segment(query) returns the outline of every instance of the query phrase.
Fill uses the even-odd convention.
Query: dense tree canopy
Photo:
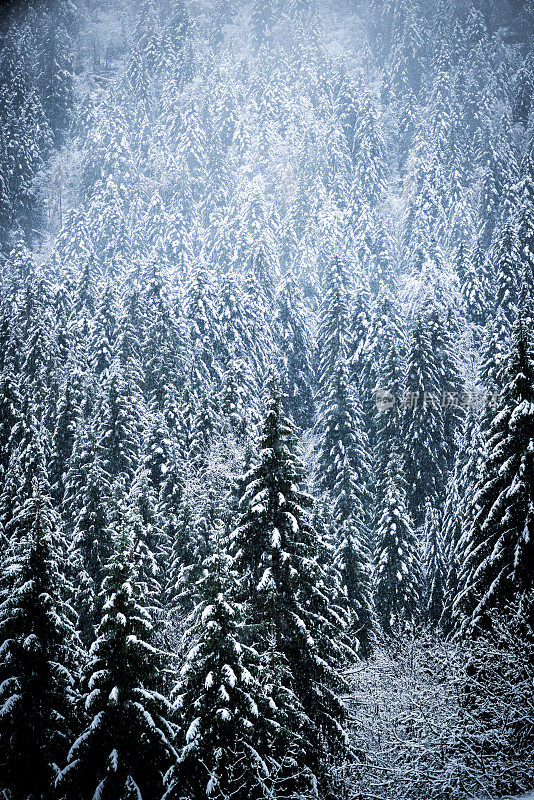
[[[383,776],[360,790],[355,770],[401,775],[418,765],[428,784],[406,781],[402,798],[500,796],[529,788],[530,707],[521,687],[532,685],[526,653],[532,639],[533,499],[534,81],[532,1],[328,0],[110,0],[7,2],[0,24],[0,800],[54,800],[58,798],[267,800],[400,797]],[[446,635],[467,655],[454,666],[456,698],[469,712],[443,723],[452,698],[444,698],[432,726],[410,717],[417,701],[399,710],[400,734],[365,736],[369,691],[351,693],[350,681],[394,664],[407,671],[406,646],[428,647],[439,662]],[[472,709],[484,731],[505,702],[526,712],[508,725],[489,754],[468,719]],[[488,704],[481,683],[484,647],[504,672],[507,685],[488,667],[495,704]],[[399,764],[393,755],[421,726],[434,745],[417,747]],[[365,756],[378,740],[392,747],[388,765]],[[411,694],[406,680],[395,702]]]

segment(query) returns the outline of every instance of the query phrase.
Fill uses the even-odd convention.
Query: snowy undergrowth
[[[528,648],[510,631],[506,649],[489,641],[472,646],[468,651],[454,643],[435,642],[422,638],[380,650],[371,661],[352,670],[349,676],[352,684],[351,707],[353,744],[358,756],[352,778],[353,798],[360,800],[431,800],[435,799],[463,800],[509,798],[516,792],[518,797],[532,798],[534,793],[522,795],[532,787],[534,768],[532,737],[534,666],[525,669],[520,676],[512,671],[522,657],[528,663]]]

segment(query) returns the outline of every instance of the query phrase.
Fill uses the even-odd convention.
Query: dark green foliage
[[[417,543],[406,507],[406,496],[405,481],[399,456],[394,450],[390,457],[383,481],[384,489],[381,512],[377,520],[375,554],[374,593],[376,613],[382,628],[389,635],[398,635],[413,627],[421,613],[420,605],[421,593],[421,566]]]
[[[211,552],[203,563],[202,576],[196,586],[197,604],[193,613],[190,635],[192,646],[187,655],[174,693],[181,725],[180,750],[177,762],[167,777],[168,788],[165,798],[200,798],[207,795],[222,799],[230,796],[243,799],[256,798],[284,797],[306,787],[309,778],[302,764],[304,745],[300,738],[303,715],[297,700],[283,679],[277,680],[283,673],[283,656],[273,653],[274,665],[266,657],[261,659],[257,651],[245,643],[247,631],[244,621],[244,606],[236,600],[238,581],[231,559],[222,548],[221,533],[211,536]]]
[[[502,373],[502,397],[486,436],[484,466],[478,481],[474,504],[474,516],[470,527],[465,531],[463,544],[464,558],[460,579],[460,589],[456,602],[456,612],[461,618],[464,632],[477,632],[491,627],[493,611],[503,609],[518,598],[528,595],[532,589],[533,563],[533,549],[532,489],[534,485],[532,448],[534,375],[533,370],[530,319],[520,316],[515,324],[510,352]]]
[[[305,738],[307,745],[307,764],[319,780],[327,780],[326,764],[331,757],[341,757],[345,747],[342,725],[345,712],[339,694],[344,684],[337,670],[344,652],[343,619],[336,607],[337,599],[330,569],[324,565],[321,541],[312,527],[310,515],[312,500],[303,490],[304,469],[295,453],[295,434],[291,423],[282,416],[280,391],[276,377],[271,377],[267,411],[262,427],[258,462],[245,477],[238,525],[232,537],[236,569],[240,576],[240,597],[248,602],[252,644],[261,652],[266,652],[269,632],[276,637],[276,647],[287,660],[292,690],[300,702],[306,717]]]
[[[171,742],[174,734],[171,711],[168,701],[154,690],[165,662],[164,655],[150,643],[153,627],[150,615],[144,606],[137,577],[135,546],[131,532],[123,520],[114,535],[114,551],[106,566],[102,591],[104,599],[101,619],[83,676],[83,702],[86,718],[83,731],[71,744],[68,761],[59,778],[59,789],[62,796],[92,799],[96,791],[102,799],[132,798],[158,798],[163,792],[163,776],[174,754]]]
[[[73,612],[66,603],[64,581],[61,573],[64,569],[59,548],[60,535],[45,477],[42,472],[34,478],[29,494],[19,500],[20,507],[13,525],[13,540],[4,562],[1,581],[0,612],[0,783],[10,790],[10,798],[24,800],[29,797],[51,798],[56,775],[66,759],[70,738],[76,729],[76,699],[75,686],[78,657],[78,645],[73,623]]]

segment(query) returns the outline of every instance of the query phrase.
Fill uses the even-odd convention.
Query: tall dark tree
[[[303,763],[304,746],[301,735],[303,713],[294,694],[276,679],[276,669],[248,644],[243,604],[236,601],[238,581],[231,558],[225,551],[221,530],[211,535],[210,554],[205,558],[196,590],[198,601],[194,611],[190,635],[192,646],[187,655],[175,693],[181,727],[179,756],[167,779],[169,786],[165,798],[201,798],[207,795],[219,798],[268,798],[305,790],[311,779]]]
[[[446,453],[443,446],[445,437],[444,418],[440,388],[439,369],[432,346],[427,321],[421,315],[416,321],[409,340],[405,392],[401,401],[404,407],[403,432],[403,453],[406,471],[408,508],[414,523],[418,526],[424,521],[426,502],[434,504],[441,502],[446,483],[447,467]]]
[[[464,559],[460,577],[460,589],[456,602],[456,613],[460,615],[464,632],[477,632],[491,627],[493,614],[518,598],[527,597],[532,588],[534,555],[533,506],[534,467],[532,441],[534,426],[533,394],[534,380],[530,319],[520,316],[515,324],[510,352],[502,374],[503,386],[501,403],[491,424],[487,436],[485,461],[474,500],[475,516],[469,529],[465,532]],[[526,610],[530,625],[534,624],[534,609]]]
[[[325,563],[323,546],[312,526],[310,514],[312,500],[303,490],[304,470],[295,452],[296,441],[293,426],[282,416],[280,391],[276,377],[271,377],[267,411],[262,427],[258,462],[245,477],[238,526],[232,535],[236,569],[240,576],[241,597],[248,600],[252,642],[261,653],[268,651],[268,634],[276,636],[276,648],[285,656],[292,682],[290,687],[299,700],[307,718],[304,736],[307,743],[306,762],[320,783],[328,784],[330,758],[341,758],[345,747],[342,726],[345,714],[340,694],[344,685],[339,672],[345,650],[343,624],[331,572]]]
[[[98,436],[99,446],[103,454],[105,467],[111,478],[123,477],[129,479],[133,476],[140,456],[140,419],[139,396],[131,381],[124,377],[118,366],[114,366],[112,371],[103,388],[103,394],[99,405],[98,430]]]
[[[79,623],[82,639],[87,648],[94,642],[96,627],[100,621],[103,601],[102,590],[104,568],[112,553],[111,528],[111,514],[112,506],[110,477],[104,467],[102,454],[93,431],[89,429],[80,435],[70,462],[66,484],[65,515],[72,527],[71,546],[73,581],[81,581],[74,601],[79,617]]]
[[[423,604],[423,613],[425,620],[432,630],[436,630],[444,620],[443,616],[447,599],[445,595],[447,575],[445,544],[442,537],[443,528],[441,519],[442,513],[440,509],[434,510],[428,507],[424,529],[424,548],[422,560],[423,584],[422,590]]]
[[[131,532],[124,520],[126,513],[122,508],[123,520],[115,534],[114,551],[106,567],[106,574],[103,585],[104,603],[96,640],[91,648],[83,677],[83,698],[86,717],[82,733],[71,745],[67,765],[60,774],[58,784],[61,796],[90,799],[96,795],[109,800],[120,798],[158,798],[163,792],[163,776],[175,755],[172,745],[174,730],[169,702],[155,690],[165,661],[164,655],[150,643],[153,627],[150,615],[144,606],[136,574],[136,559]]]
[[[26,496],[14,524],[16,534],[3,569],[0,602],[0,782],[14,800],[30,798],[53,798],[55,778],[67,757],[70,737],[75,733],[77,705],[75,689],[76,671],[79,653],[72,612],[66,603],[58,543],[60,535],[45,475],[35,476],[30,494]]]
[[[377,521],[375,553],[374,587],[374,599],[377,616],[385,633],[389,635],[399,635],[413,627],[420,613],[421,585],[421,563],[416,540],[406,506],[406,493],[401,461],[397,452],[393,451],[390,456],[384,483],[385,491],[381,513]]]
[[[310,319],[299,287],[293,276],[288,276],[277,295],[277,303],[276,326],[282,355],[280,369],[280,376],[282,388],[286,396],[285,403],[288,410],[297,425],[303,429],[309,428],[313,423],[314,410],[313,389],[314,379],[312,366],[314,353],[314,345],[310,329]]]

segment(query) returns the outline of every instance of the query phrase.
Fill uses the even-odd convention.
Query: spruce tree
[[[331,570],[325,563],[323,545],[312,526],[310,512],[313,501],[303,490],[304,473],[302,464],[295,453],[296,443],[293,425],[282,416],[280,391],[277,378],[272,375],[266,416],[263,420],[258,463],[245,475],[238,525],[232,536],[236,569],[240,577],[240,597],[249,600],[248,623],[251,627],[252,642],[261,654],[268,650],[268,631],[274,633],[279,651],[285,656],[292,682],[291,687],[301,704],[307,718],[304,736],[307,744],[306,763],[323,786],[328,783],[328,761],[342,757],[346,746],[342,725],[346,713],[340,695],[343,690],[343,681],[338,670],[348,652],[344,634],[344,622]]]
[[[252,14],[251,19],[253,42],[256,52],[264,45],[266,44],[271,33],[271,29],[275,21],[275,4],[274,0],[254,0],[252,8]]]
[[[378,374],[377,383],[374,388],[375,406],[375,417],[373,422],[375,443],[373,450],[373,472],[375,483],[373,495],[374,499],[374,507],[373,514],[374,520],[381,511],[381,502],[386,492],[386,488],[389,460],[392,452],[400,452],[403,411],[401,403],[404,377],[397,344],[393,341],[383,354],[378,366]]]
[[[98,417],[98,444],[103,456],[105,469],[112,478],[123,477],[130,479],[133,475],[140,456],[140,432],[140,397],[128,377],[122,374],[119,365],[115,364],[103,388]]]
[[[167,776],[168,789],[165,795],[166,800],[212,797],[222,800],[232,797],[241,800],[281,797],[305,787],[305,771],[300,761],[304,748],[297,729],[286,728],[288,721],[297,726],[301,715],[298,702],[289,690],[282,698],[282,681],[277,681],[269,663],[263,663],[254,647],[247,644],[243,604],[237,601],[238,581],[231,558],[224,549],[222,531],[216,531],[211,537],[210,551],[202,566],[202,574],[195,588],[197,599],[189,632],[191,647],[186,656],[179,681],[174,691],[181,729],[178,760]]]
[[[80,387],[77,383],[78,376],[69,376],[61,387],[56,409],[52,439],[49,472],[51,486],[56,502],[61,502],[64,494],[68,463],[73,451],[75,440],[76,428],[82,402]]]
[[[287,398],[285,404],[295,423],[303,430],[311,427],[314,414],[313,386],[314,382],[313,367],[314,345],[310,329],[310,322],[298,283],[293,276],[289,275],[284,282],[277,295],[276,322],[276,331],[282,353],[280,371],[281,385]]]
[[[4,480],[7,472],[10,456],[18,441],[20,435],[21,411],[21,399],[18,384],[12,372],[5,371],[0,377],[0,479]]]
[[[317,429],[320,436],[318,455],[318,485],[332,501],[332,523],[337,533],[335,537],[336,559],[345,589],[352,620],[352,626],[359,643],[359,651],[363,657],[369,657],[372,648],[373,630],[373,615],[370,588],[370,565],[368,515],[369,498],[367,493],[366,480],[368,472],[367,455],[362,444],[363,434],[362,428],[357,424],[358,415],[348,384],[346,363],[341,356],[335,365],[329,381],[329,392],[321,404]]]
[[[439,628],[446,634],[451,633],[458,621],[454,612],[456,598],[458,594],[460,574],[464,559],[464,548],[467,543],[466,531],[470,528],[474,513],[473,499],[480,470],[483,460],[483,437],[481,431],[482,422],[476,407],[472,403],[467,410],[457,452],[455,467],[449,479],[441,521],[441,538],[445,563],[444,606]]]
[[[74,614],[65,601],[64,582],[60,572],[63,567],[59,550],[60,535],[45,475],[43,471],[34,478],[30,494],[26,496],[14,521],[15,534],[3,569],[0,604],[0,782],[10,800],[26,800],[30,798],[52,798],[55,779],[67,756],[69,739],[76,730],[76,702],[75,679],[79,650],[73,623]]]
[[[445,560],[445,548],[442,536],[442,514],[440,510],[434,510],[428,507],[424,529],[423,577],[423,611],[425,619],[431,629],[436,630],[443,621],[443,614],[446,602],[445,594],[446,588],[447,572]]]
[[[91,800],[96,796],[106,800],[130,799],[143,800],[157,800],[163,792],[163,776],[175,755],[172,744],[175,731],[169,702],[155,690],[166,661],[165,656],[150,643],[154,625],[144,604],[138,581],[133,537],[124,519],[126,510],[121,509],[122,519],[115,534],[113,554],[107,564],[102,590],[104,598],[102,616],[83,676],[83,698],[86,717],[82,733],[71,745],[67,765],[59,775],[58,788],[61,796]]]
[[[442,501],[446,482],[447,466],[446,451],[444,447],[445,429],[438,366],[432,347],[430,334],[425,317],[421,315],[416,320],[411,335],[408,351],[405,394],[401,400],[403,407],[402,441],[406,476],[408,509],[415,525],[423,524],[427,500],[434,504]]]
[[[406,492],[402,466],[398,453],[393,451],[390,456],[384,483],[384,493],[382,510],[377,522],[374,580],[374,600],[377,616],[385,633],[389,635],[397,635],[408,629],[412,628],[419,614],[421,585],[420,560],[416,540],[406,506]]]
[[[521,270],[521,262],[519,249],[521,244],[518,240],[517,230],[512,219],[508,220],[499,233],[492,251],[492,257],[495,279],[496,294],[495,299],[496,306],[502,310],[511,323],[517,313],[520,285],[522,279]]]
[[[533,438],[534,424],[534,371],[531,340],[530,319],[521,315],[515,324],[510,352],[502,374],[503,388],[500,406],[489,427],[485,444],[486,456],[474,499],[475,515],[464,541],[464,562],[461,568],[460,589],[455,605],[456,613],[460,616],[462,631],[476,633],[491,627],[493,613],[505,610],[507,604],[521,597],[527,597],[533,586],[534,564],[534,524],[532,495],[534,484]],[[534,609],[527,610],[530,625],[534,627]]]
[[[65,514],[72,526],[72,538],[71,553],[73,561],[72,578],[80,581],[80,588],[75,597],[75,605],[78,612],[81,637],[87,648],[92,644],[101,615],[103,598],[101,593],[105,566],[112,552],[111,529],[110,525],[111,493],[110,478],[103,465],[101,452],[93,432],[90,428],[80,436],[72,458],[67,479]]]
[[[338,258],[325,271],[325,294],[321,310],[321,323],[318,336],[319,354],[319,407],[316,428],[319,438],[317,452],[317,484],[332,500],[332,520],[338,532],[336,545],[339,555],[339,564],[362,654],[366,657],[370,653],[372,637],[372,611],[369,582],[370,564],[368,525],[369,497],[368,493],[369,457],[360,411],[349,384],[347,365],[348,343],[347,277],[344,265]]]
[[[71,117],[74,105],[74,87],[70,37],[62,24],[58,23],[58,19],[51,12],[46,20],[43,39],[38,56],[39,68],[40,98],[49,123],[58,144],[62,143],[66,131]]]

